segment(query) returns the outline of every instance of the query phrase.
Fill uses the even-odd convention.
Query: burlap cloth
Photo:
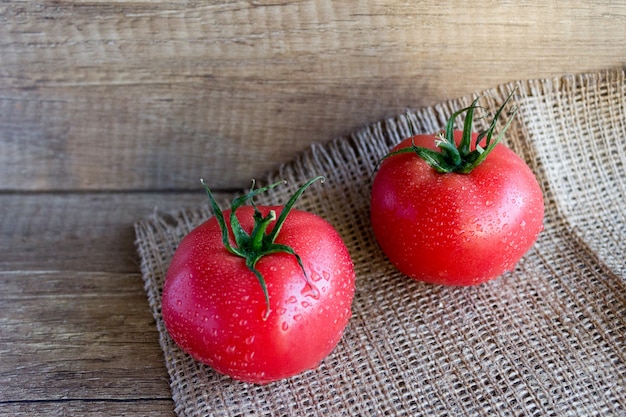
[[[516,85],[519,89],[513,104],[520,110],[504,141],[529,163],[544,191],[546,207],[545,230],[534,247],[511,272],[494,281],[472,288],[448,288],[414,282],[395,271],[378,248],[368,222],[370,178],[376,163],[391,146],[409,133],[403,117],[385,120],[327,144],[316,145],[265,178],[265,183],[285,178],[289,183],[259,198],[258,203],[283,203],[302,182],[320,173],[328,178],[324,184],[317,183],[305,192],[296,207],[316,213],[334,224],[348,245],[356,267],[357,283],[352,319],[340,344],[318,369],[262,387],[234,381],[192,360],[175,346],[165,330],[160,315],[160,295],[165,274],[176,245],[189,230],[210,216],[208,205],[155,216],[136,223],[137,243],[148,299],[157,324],[177,413],[181,416],[469,416],[486,415],[585,416],[626,415],[626,89],[624,69],[544,80],[514,82],[481,93],[494,97],[482,103],[495,110]],[[410,112],[418,131],[431,132],[440,129],[453,111],[469,104],[475,95]]]

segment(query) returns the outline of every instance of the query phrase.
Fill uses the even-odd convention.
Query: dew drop
[[[232,354],[236,352],[236,346],[232,345],[228,345],[230,346],[227,346],[226,351],[227,353]]]
[[[301,303],[302,307],[306,308],[311,306],[311,304],[310,303],[306,301],[302,301]]]
[[[287,322],[283,322],[281,326],[281,328],[283,331],[287,331],[289,328],[289,324]]]
[[[298,321],[302,319],[302,315],[298,314],[297,314],[293,316],[294,321]]]
[[[245,340],[245,344],[250,345],[254,343],[255,337],[254,335],[250,335],[252,336],[248,336]]]
[[[297,302],[297,300],[295,296],[290,296],[286,301],[286,303],[291,304],[293,304]]]
[[[320,293],[319,289],[315,286],[311,284],[306,284],[304,288],[301,291],[301,295],[305,296],[306,297],[310,297],[316,300],[320,298]]]

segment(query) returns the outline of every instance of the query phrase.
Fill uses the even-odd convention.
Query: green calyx
[[[235,244],[231,245],[229,237],[230,234],[222,211],[217,204],[208,186],[201,180],[209,198],[211,207],[215,215],[222,234],[222,241],[224,246],[231,254],[244,258],[247,268],[257,277],[265,298],[266,308],[264,319],[270,315],[270,301],[266,283],[264,277],[256,268],[256,263],[264,256],[276,253],[286,253],[294,256],[302,270],[307,285],[309,281],[300,257],[289,245],[274,243],[288,215],[299,197],[311,184],[318,180],[324,181],[324,177],[319,176],[310,180],[299,188],[286,203],[278,216],[274,210],[270,210],[266,216],[262,215],[252,199],[257,195],[286,182],[282,181],[254,190],[255,183],[253,179],[250,191],[246,194],[236,198],[231,202],[230,225]],[[249,200],[254,210],[253,216],[254,224],[252,231],[248,233],[243,229],[236,215],[236,210]],[[271,232],[267,232],[268,226],[275,222]]]
[[[435,150],[418,146],[413,143],[409,147],[398,150],[387,155],[383,159],[399,154],[413,152],[440,173],[449,173],[453,172],[465,174],[469,173],[481,163],[499,142],[510,125],[517,110],[513,109],[511,116],[500,133],[494,138],[494,132],[498,118],[513,95],[515,91],[514,89],[502,105],[496,112],[490,124],[487,129],[478,133],[473,151],[471,145],[473,126],[473,122],[475,110],[480,107],[478,103],[480,97],[475,99],[470,106],[457,111],[448,120],[444,130],[435,136],[435,143],[439,150]],[[466,112],[461,141],[457,146],[454,137],[454,124],[455,118]],[[414,136],[413,126],[409,121],[409,126],[411,130],[411,136]],[[479,144],[485,139],[484,146]]]

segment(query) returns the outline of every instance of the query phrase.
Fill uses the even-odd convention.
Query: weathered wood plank
[[[200,187],[197,191],[186,193],[102,193],[56,194],[52,193],[18,194],[0,194],[0,271],[47,271],[51,270],[72,271],[139,272],[139,262],[134,243],[135,238],[133,226],[134,222],[150,215],[156,210],[163,212],[206,204],[208,199]]]
[[[163,212],[206,204],[206,195],[201,189],[188,193],[0,193],[0,341],[0,415],[173,415],[169,381],[153,320],[144,290],[134,243],[133,223],[157,210]],[[218,198],[225,199],[227,194],[217,193]]]
[[[218,187],[244,187],[251,177],[260,175],[316,141],[326,141],[410,107],[427,105],[520,78],[546,77],[626,64],[626,3],[615,1],[539,2],[453,1],[387,2],[365,1],[352,3],[312,0],[282,3],[240,0],[203,2],[141,1],[91,2],[69,1],[4,2],[0,7],[0,189],[60,190],[77,189],[162,189],[195,187],[201,175]]]
[[[154,399],[141,399],[143,400],[123,401],[78,401],[74,400],[66,401],[0,403],[0,415],[18,417],[31,417],[35,416],[62,417],[72,416],[97,417],[135,416],[150,417],[174,417],[173,404],[171,400]]]
[[[2,357],[0,364],[0,398],[2,402],[66,400],[129,400],[145,398],[167,399],[170,394],[167,375],[156,331],[143,289],[143,283],[140,274],[48,272],[0,272],[0,350]]]

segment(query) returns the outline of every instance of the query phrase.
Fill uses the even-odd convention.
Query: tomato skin
[[[330,224],[316,215],[292,209],[274,242],[291,246],[300,257],[309,278],[308,284],[294,256],[284,253],[265,255],[255,266],[265,279],[270,301],[270,314],[265,317],[267,307],[261,286],[257,278],[247,267],[243,258],[233,255],[224,248],[218,222],[213,217],[189,233],[181,242],[175,253],[167,274],[162,297],[162,316],[169,333],[178,345],[197,360],[232,378],[248,382],[262,384],[289,377],[315,367],[336,347],[351,316],[351,305],[355,289],[355,274],[348,250],[338,234]],[[252,206],[243,206],[235,212],[244,230],[250,233],[253,227]],[[279,213],[282,207],[257,207],[264,216],[272,209]],[[223,213],[229,219],[230,209]]]
[[[531,170],[521,158],[502,144],[497,144],[485,160],[468,174],[450,173],[442,174],[437,172],[413,152],[393,155],[383,161],[372,185],[370,217],[373,230],[380,247],[392,264],[404,274],[419,281],[445,285],[476,285],[495,278],[512,268],[535,242],[543,227],[544,204],[541,190]],[[433,135],[418,135],[401,141],[392,151],[411,146],[411,140],[418,146],[436,149]],[[458,144],[462,135],[462,131],[454,131],[455,140]],[[472,143],[477,139],[474,133]]]

